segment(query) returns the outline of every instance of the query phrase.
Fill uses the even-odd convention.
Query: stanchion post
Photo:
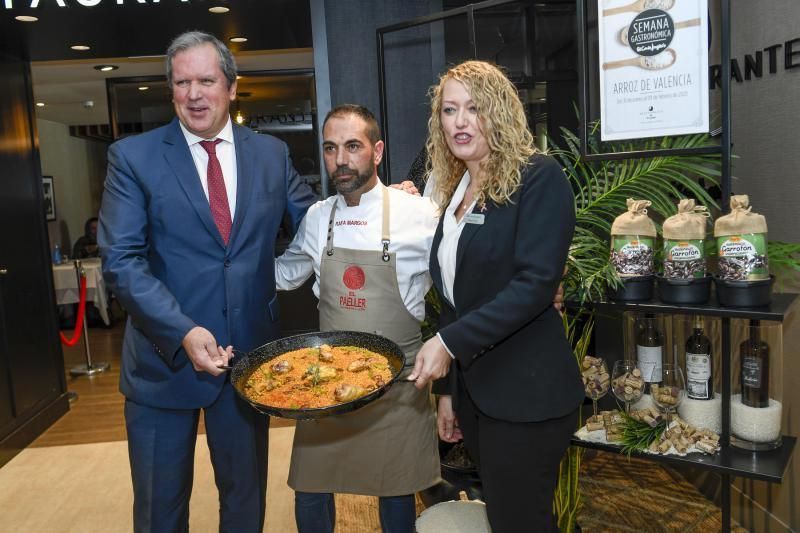
[[[91,376],[98,373],[106,371],[110,368],[110,364],[104,362],[92,363],[88,334],[88,327],[84,308],[83,327],[83,336],[86,360],[85,364],[75,366],[70,370],[70,374],[74,376],[83,375]],[[80,259],[75,259],[74,264],[79,290],[80,290],[82,274],[82,265]],[[80,317],[75,318],[80,320]]]

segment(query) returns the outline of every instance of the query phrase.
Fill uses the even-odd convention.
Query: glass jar
[[[718,276],[722,279],[730,281],[753,281],[770,279],[767,254],[767,233],[748,233],[746,234],[717,236],[718,262]]]
[[[655,237],[634,235],[612,235],[611,242],[610,260],[618,274],[622,277],[649,276],[654,274],[654,263]]]
[[[673,240],[664,238],[664,256],[663,265],[665,278],[676,279],[701,279],[705,277],[706,273],[705,242],[703,239],[688,240]]]

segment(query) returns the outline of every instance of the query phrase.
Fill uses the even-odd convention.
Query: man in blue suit
[[[274,279],[274,240],[285,214],[296,227],[315,197],[292,168],[286,145],[271,136],[259,135],[231,123],[228,107],[236,95],[236,66],[231,53],[215,36],[191,31],[176,38],[167,51],[167,74],[177,118],[168,125],[111,145],[98,234],[105,280],[129,314],[123,341],[120,389],[126,398],[125,411],[134,494],[134,529],[138,531],[187,531],[198,417],[202,408],[220,502],[220,531],[262,532],[265,508],[268,420],[237,399],[226,373],[217,367],[228,363],[232,345],[246,352],[278,336],[278,310]]]

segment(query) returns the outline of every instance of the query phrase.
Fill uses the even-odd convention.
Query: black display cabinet
[[[632,456],[680,467],[690,467],[717,473],[721,476],[722,531],[731,531],[731,496],[730,489],[732,478],[736,476],[774,483],[781,483],[797,440],[795,436],[781,436],[781,446],[773,450],[752,452],[730,445],[731,429],[732,362],[731,319],[742,319],[784,322],[788,315],[797,295],[793,294],[773,294],[771,305],[757,308],[734,308],[717,305],[715,301],[702,305],[674,305],[661,303],[657,296],[652,301],[636,302],[623,302],[608,300],[598,301],[591,304],[596,311],[602,313],[634,312],[671,315],[701,315],[719,317],[721,324],[721,391],[722,403],[721,412],[722,430],[720,434],[721,449],[715,456],[695,453],[684,456],[641,453],[633,452]],[[572,442],[577,446],[619,453],[621,448],[617,445],[593,443],[574,438]],[[622,358],[621,354],[608,353],[595,354],[609,361]],[[578,303],[568,302],[569,307],[578,308]]]

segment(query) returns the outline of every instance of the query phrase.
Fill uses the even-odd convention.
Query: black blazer
[[[484,215],[483,224],[466,223],[458,244],[454,290],[455,308],[443,297],[439,334],[456,359],[449,376],[434,383],[434,393],[455,394],[456,378],[460,377],[474,403],[487,416],[513,422],[535,422],[567,415],[581,403],[584,395],[579,369],[565,335],[561,319],[552,302],[561,277],[574,230],[575,218],[572,190],[560,166],[552,157],[538,154],[533,156],[522,173],[522,182],[510,201],[501,206],[488,202],[482,211],[477,205],[473,213]],[[440,220],[433,242],[430,260],[430,271],[435,287],[443,295],[438,253],[444,225]]]

